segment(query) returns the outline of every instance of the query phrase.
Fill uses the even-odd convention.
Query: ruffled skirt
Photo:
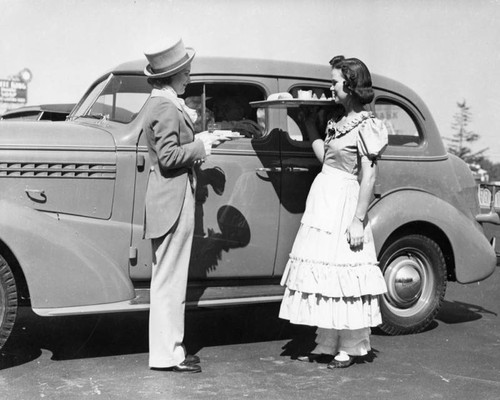
[[[286,287],[279,314],[280,318],[286,319],[295,324],[309,325],[329,329],[358,329],[376,326],[382,322],[379,304],[379,295],[387,292],[386,284],[378,265],[371,227],[369,221],[365,227],[363,247],[352,250],[347,240],[346,232],[354,217],[359,193],[359,185],[355,175],[324,165],[321,173],[315,178],[306,202],[306,209],[281,281]]]

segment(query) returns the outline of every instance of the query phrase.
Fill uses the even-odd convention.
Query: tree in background
[[[465,99],[461,102],[456,102],[459,110],[454,116],[454,121],[451,126],[456,133],[453,134],[451,138],[444,138],[451,143],[448,145],[448,152],[459,157],[469,164],[480,164],[485,158],[483,154],[487,149],[487,148],[474,153],[469,146],[480,138],[480,136],[467,128],[471,120],[471,114],[469,106],[467,106]]]
[[[444,138],[450,143],[448,147],[448,152],[453,154],[461,158],[468,164],[476,179],[481,181],[485,178],[492,182],[500,182],[500,163],[492,163],[483,153],[489,148],[486,148],[477,152],[473,152],[469,146],[480,138],[479,135],[468,129],[468,125],[471,120],[471,114],[470,109],[467,105],[465,99],[461,102],[457,102],[459,110],[454,116],[454,120],[452,124],[452,128],[456,133],[450,138]]]

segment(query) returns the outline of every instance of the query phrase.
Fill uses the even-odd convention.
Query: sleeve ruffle
[[[361,157],[374,161],[380,156],[385,149],[388,143],[388,132],[383,122],[376,118],[367,118],[361,125],[358,131],[357,145],[358,151]]]

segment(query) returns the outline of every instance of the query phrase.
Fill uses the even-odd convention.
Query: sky
[[[492,162],[500,162],[500,22],[500,0],[0,0],[0,80],[15,75],[24,68],[29,68],[34,76],[28,86],[28,104],[77,102],[91,83],[104,72],[123,62],[142,58],[145,49],[168,38],[181,36],[187,46],[194,47],[199,55],[246,57],[328,64],[332,56],[341,54],[362,59],[372,72],[397,80],[413,89],[429,107],[442,136],[449,137],[454,133],[451,127],[454,115],[458,112],[457,102],[467,101],[472,117],[468,128],[480,136],[480,140],[471,146],[474,151],[488,148],[485,154]]]

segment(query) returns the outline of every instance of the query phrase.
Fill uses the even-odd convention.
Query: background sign
[[[27,100],[27,83],[22,81],[19,79],[0,79],[0,103],[9,103],[26,104]]]

